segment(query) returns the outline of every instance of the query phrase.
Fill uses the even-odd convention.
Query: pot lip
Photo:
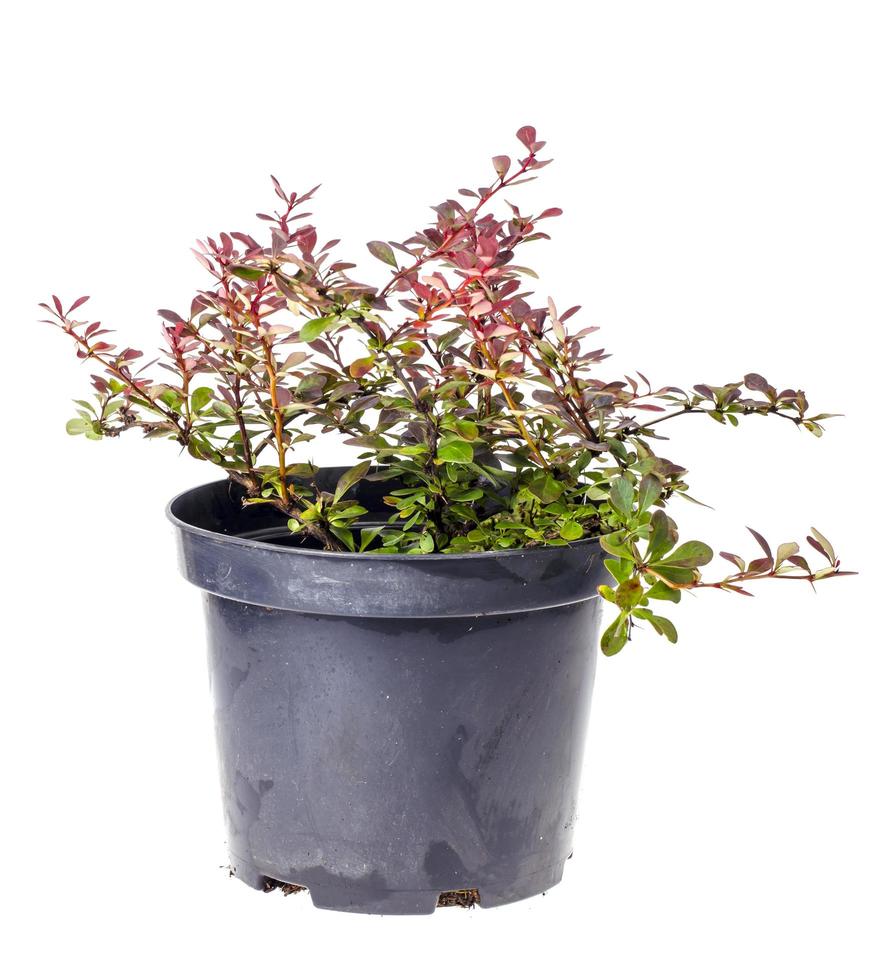
[[[194,486],[177,494],[169,500],[165,508],[166,518],[181,531],[217,542],[238,546],[260,552],[282,553],[291,555],[338,560],[366,560],[427,561],[487,559],[503,557],[526,558],[548,552],[552,555],[555,549],[547,548],[521,548],[468,552],[420,554],[396,553],[378,554],[354,552],[332,552],[309,548],[287,546],[249,539],[202,528],[181,519],[174,512],[174,508],[182,498],[197,491],[224,484],[228,484],[228,480],[216,480]],[[580,539],[557,547],[561,550],[576,550],[599,545],[599,536]]]

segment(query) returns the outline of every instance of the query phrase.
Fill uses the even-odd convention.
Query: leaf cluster
[[[677,634],[668,620],[652,612],[652,600],[677,601],[686,589],[706,586],[740,593],[753,578],[786,577],[789,567],[811,581],[841,572],[829,544],[814,532],[813,539],[830,565],[814,572],[789,544],[750,564],[729,555],[738,570],[718,583],[702,583],[699,568],[711,560],[711,549],[696,541],[678,545],[676,526],[664,509],[674,495],[688,496],[687,469],[660,454],[660,423],[696,413],[733,426],[746,416],[779,416],[818,437],[829,414],[812,414],[802,389],[774,387],[756,372],[722,385],[653,386],[642,373],[607,376],[595,325],[574,326],[580,308],[534,298],[535,273],[516,256],[543,238],[560,208],[527,213],[506,196],[550,163],[533,126],[518,131],[519,154],[494,156],[490,180],[435,205],[431,219],[405,240],[370,241],[368,252],[386,268],[380,284],[368,285],[354,278],[354,264],[336,257],[337,239],[322,239],[305,208],[316,191],[288,192],[272,177],[277,209],[257,214],[268,230],[260,240],[245,232],[223,232],[199,241],[194,252],[208,280],[184,308],[159,310],[163,325],[160,355],[146,363],[141,351],[117,344],[101,322],[82,318],[85,295],[67,307],[56,297],[42,307],[74,344],[76,355],[92,367],[92,400],[79,400],[67,431],[97,441],[131,431],[176,442],[193,456],[213,463],[244,489],[244,505],[277,511],[300,542],[331,550],[420,554],[566,546],[600,536],[616,585],[601,592],[619,611],[602,642],[607,654],[622,649],[636,620],[673,640]],[[333,493],[317,486],[310,443],[328,433],[338,433],[356,461]],[[386,519],[373,523],[354,495],[361,480],[393,480]]]

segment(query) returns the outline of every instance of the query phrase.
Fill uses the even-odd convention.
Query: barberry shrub
[[[803,390],[773,386],[756,372],[722,385],[654,388],[643,374],[606,378],[595,326],[573,327],[579,307],[536,302],[530,285],[535,273],[517,261],[517,252],[546,233],[558,207],[527,215],[503,193],[533,179],[547,163],[534,127],[519,129],[520,156],[494,156],[492,181],[436,205],[431,223],[404,241],[371,241],[368,250],[387,268],[380,286],[354,281],[351,264],[333,257],[338,240],[322,242],[304,207],[317,188],[298,195],[272,179],[278,210],[257,215],[269,228],[262,243],[245,232],[222,233],[199,242],[195,254],[208,279],[182,313],[164,308],[161,355],[143,367],[141,351],[116,345],[100,322],[81,319],[86,296],[66,307],[57,297],[43,307],[74,343],[77,357],[94,367],[92,400],[81,400],[67,431],[95,440],[135,430],[150,438],[171,439],[196,457],[220,466],[243,491],[243,505],[280,511],[299,544],[337,551],[422,554],[566,546],[598,536],[616,585],[599,590],[618,612],[601,639],[605,654],[619,652],[640,620],[674,643],[676,628],[654,609],[692,589],[711,588],[747,595],[746,584],[762,578],[814,581],[844,574],[827,539],[814,529],[806,540],[825,564],[811,565],[794,541],[773,548],[753,530],[762,555],[751,560],[723,552],[731,573],[705,581],[701,569],[714,558],[709,545],[681,540],[667,506],[674,496],[687,497],[687,470],[653,448],[656,426],[700,412],[734,427],[747,415],[773,416],[820,437],[827,414],[812,414]],[[338,433],[356,461],[331,493],[317,487],[309,443],[321,433]],[[351,491],[362,480],[389,480],[389,520],[373,525]]]

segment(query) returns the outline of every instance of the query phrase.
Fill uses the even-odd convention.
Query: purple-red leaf
[[[758,532],[749,527],[747,528],[758,543],[771,563],[773,560],[773,556],[769,545],[765,538]]]
[[[531,151],[532,145],[536,140],[536,131],[534,127],[530,126],[523,126],[516,133],[517,138]]]

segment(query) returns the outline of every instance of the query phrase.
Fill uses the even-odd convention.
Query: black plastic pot
[[[558,883],[571,848],[577,794],[594,673],[600,601],[595,590],[605,577],[598,543],[587,540],[566,547],[460,555],[351,555],[288,546],[291,536],[261,507],[241,508],[238,491],[224,480],[188,491],[173,500],[167,511],[178,532],[182,571],[204,593],[222,788],[233,873],[258,889],[270,880],[306,886],[319,907],[378,913],[430,913],[443,892],[476,889],[483,907],[525,899]],[[358,499],[372,512],[379,508],[379,484],[363,484]],[[322,486],[333,487],[343,469],[322,470]]]

